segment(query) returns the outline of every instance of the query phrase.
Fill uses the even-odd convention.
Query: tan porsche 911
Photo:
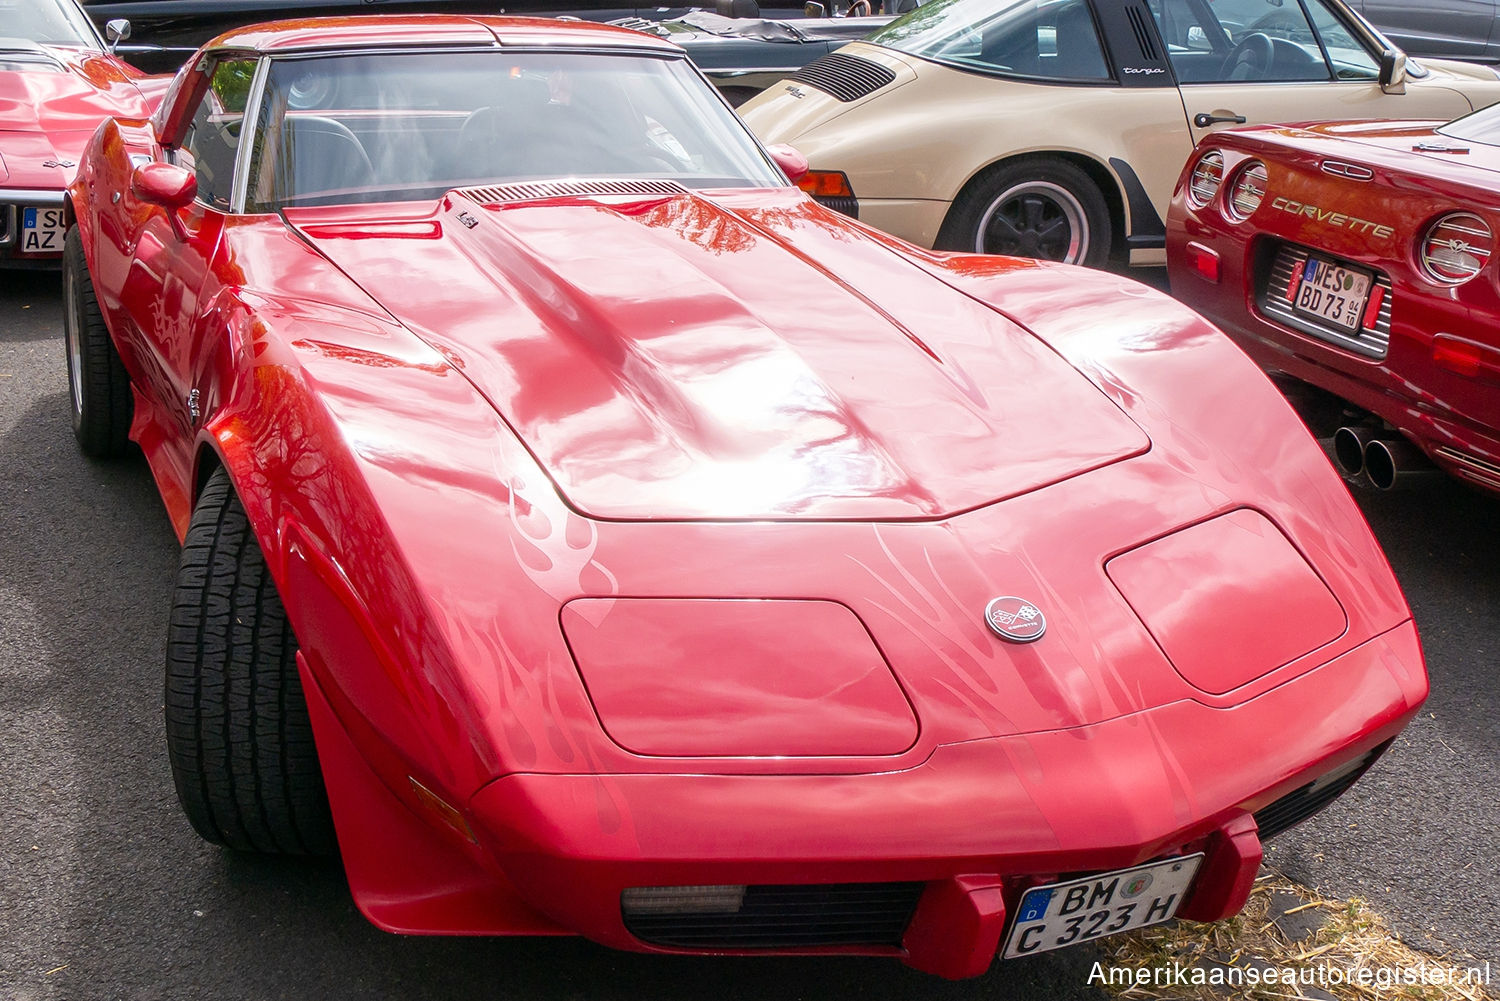
[[[867,38],[827,54],[742,106],[741,116],[768,143],[791,143],[807,156],[813,169],[802,185],[823,202],[922,246],[1038,257],[1084,264],[1164,262],[1163,219],[1176,179],[1197,139],[1224,124],[1378,118],[1448,119],[1500,100],[1500,76],[1489,66],[1408,58],[1340,0],[930,0]]]

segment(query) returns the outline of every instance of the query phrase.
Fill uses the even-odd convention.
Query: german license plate
[[[1198,853],[1093,877],[1032,888],[1023,897],[1002,955],[1006,958],[1039,953],[1166,921],[1175,915],[1204,856]]]
[[[1296,311],[1331,324],[1348,332],[1354,332],[1359,329],[1369,297],[1372,279],[1369,273],[1348,267],[1317,255],[1310,255],[1299,274],[1293,306]]]
[[[64,211],[62,207],[24,207],[22,211],[21,242],[19,248],[22,253],[60,253],[63,249],[65,230]]]

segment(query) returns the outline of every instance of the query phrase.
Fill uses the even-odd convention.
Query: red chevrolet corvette
[[[167,77],[147,77],[109,52],[74,0],[26,0],[0,4],[0,267],[55,267],[61,257],[64,235],[63,190],[72,179],[83,148],[104,117],[144,117],[152,112],[169,82]]]
[[[1500,224],[1500,104],[1448,123],[1355,122],[1232,130],[1206,138],[1182,173],[1169,213],[1169,265],[1173,293],[1227,330],[1265,370],[1321,388],[1342,403],[1346,421],[1334,432],[1335,452],[1343,470],[1385,489],[1437,466],[1471,483],[1500,492],[1500,276],[1489,263]]]
[[[91,456],[141,445],[184,546],[168,641],[166,733],[180,800],[201,835],[239,850],[341,853],[355,901],[380,928],[419,934],[580,934],[621,948],[681,952],[878,953],[947,976],[1178,916],[1214,920],[1242,907],[1269,837],[1311,815],[1348,788],[1417,712],[1428,686],[1412,618],[1379,549],[1339,479],[1278,393],[1229,341],[1189,310],[1129,280],[1071,267],[921,251],[820,207],[787,181],[807,168],[790,150],[763,150],[678,48],[639,33],[573,23],[457,17],[287,22],[222,36],[187,65],[154,119],[106,122],[69,191],[65,313],[75,432]]]

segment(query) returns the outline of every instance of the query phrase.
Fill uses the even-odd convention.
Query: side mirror
[[[132,174],[131,186],[132,192],[139,200],[173,211],[180,209],[191,203],[197,194],[197,183],[195,174],[180,166],[161,162],[150,162],[137,167]]]
[[[108,20],[105,28],[108,51],[113,52],[119,43],[130,37],[131,31],[131,24],[129,20],[121,18]]]
[[[809,162],[806,157],[793,147],[785,144],[776,144],[766,148],[773,160],[781,169],[791,183],[795,185],[809,172]]]
[[[1403,93],[1407,74],[1407,58],[1405,54],[1393,49],[1386,49],[1381,53],[1378,82],[1382,90],[1388,93]]]
[[[804,5],[803,11],[804,17],[811,18],[820,18],[826,16],[826,9],[823,3],[817,2],[817,0],[809,0]]]
[[[162,162],[149,162],[137,167],[131,176],[131,193],[140,201],[159,206],[165,210],[174,233],[180,241],[186,238],[186,232],[178,216],[178,211],[191,203],[197,195],[196,174],[182,167]]]

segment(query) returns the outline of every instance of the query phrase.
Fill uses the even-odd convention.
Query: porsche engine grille
[[[1259,837],[1263,842],[1285,831],[1320,812],[1346,791],[1362,776],[1389,745],[1388,741],[1354,763],[1352,767],[1341,769],[1298,788],[1253,814],[1259,829]]]
[[[895,73],[883,65],[860,58],[835,52],[820,57],[792,74],[791,79],[813,86],[846,103],[857,100],[895,81]]]
[[[1276,243],[1273,250],[1257,255],[1256,269],[1257,283],[1256,297],[1259,310],[1265,316],[1283,325],[1368,358],[1384,359],[1388,351],[1391,327],[1392,285],[1385,275],[1376,273],[1374,282],[1384,290],[1374,329],[1362,329],[1353,334],[1294,311],[1292,307],[1295,278],[1305,266],[1309,253],[1307,248],[1288,243]]]
[[[459,188],[459,192],[483,204],[497,204],[565,197],[633,196],[673,196],[685,193],[687,189],[673,181],[657,179],[618,179],[561,179]]]
[[[916,882],[812,885],[753,885],[746,887],[741,905],[733,912],[622,913],[626,929],[644,943],[686,949],[814,948],[825,946],[899,946],[925,884]]]

